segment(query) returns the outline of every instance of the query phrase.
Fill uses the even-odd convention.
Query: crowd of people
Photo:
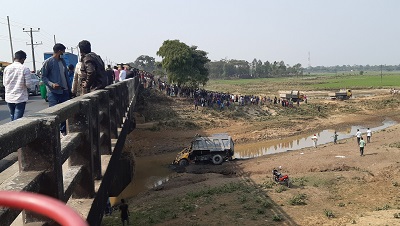
[[[41,92],[46,92],[45,96],[51,107],[75,97],[100,89],[104,88],[108,85],[122,81],[139,75],[141,79],[145,84],[149,78],[153,79],[154,75],[136,68],[132,68],[126,64],[115,65],[112,69],[111,65],[105,65],[102,59],[99,55],[92,51],[90,42],[86,40],[82,40],[78,45],[81,57],[76,65],[66,65],[66,61],[63,58],[66,48],[62,43],[56,43],[53,47],[53,55],[49,58],[45,60],[39,74],[45,87]],[[23,117],[25,110],[26,103],[28,100],[28,89],[31,83],[31,72],[28,67],[23,66],[28,54],[21,50],[14,53],[14,62],[4,69],[3,78],[5,89],[5,99],[9,109],[11,121]],[[66,125],[64,121],[60,126],[60,131],[62,136],[66,136]],[[145,85],[148,86],[154,84],[152,83]]]
[[[227,93],[221,92],[210,91],[203,89],[197,88],[192,88],[184,86],[180,86],[175,84],[169,84],[159,78],[157,81],[159,90],[165,92],[165,94],[169,96],[173,96],[184,97],[193,99],[194,108],[198,109],[199,106],[204,107],[217,108],[221,110],[225,108],[230,108],[235,105],[241,106],[250,105],[268,105],[270,104],[281,105],[284,107],[293,107],[293,101],[282,98],[275,96],[272,99],[270,96],[252,95],[244,95]]]

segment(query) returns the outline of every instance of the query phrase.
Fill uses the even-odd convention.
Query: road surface
[[[27,116],[39,111],[48,107],[48,102],[45,102],[45,100],[41,98],[40,94],[39,96],[29,96],[29,99],[27,103],[25,111],[24,116]],[[9,110],[7,104],[4,100],[0,99],[0,125],[2,125],[6,123],[11,121],[10,118]]]

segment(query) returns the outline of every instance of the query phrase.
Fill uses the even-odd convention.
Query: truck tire
[[[223,160],[222,156],[218,154],[217,154],[213,156],[212,159],[213,164],[218,165],[222,164]]]
[[[189,165],[189,163],[187,159],[181,159],[181,161],[180,159],[178,163],[179,165],[180,166],[185,166]]]

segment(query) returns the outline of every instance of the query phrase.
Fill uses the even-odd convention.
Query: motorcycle
[[[278,170],[274,169],[273,168],[272,174],[273,172],[273,180],[277,183],[281,184],[285,184],[288,187],[290,187],[290,183],[289,176],[287,175],[282,175]]]

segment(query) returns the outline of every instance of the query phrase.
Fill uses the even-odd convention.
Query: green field
[[[353,89],[392,88],[400,88],[400,72],[385,72],[381,77],[380,72],[368,72],[363,75],[355,74],[357,73],[347,72],[349,73],[331,74],[313,74],[296,78],[268,78],[248,79],[226,80],[210,80],[204,89],[224,92],[246,94],[252,95],[253,94],[266,94],[275,92],[281,90],[332,90],[344,88]]]

